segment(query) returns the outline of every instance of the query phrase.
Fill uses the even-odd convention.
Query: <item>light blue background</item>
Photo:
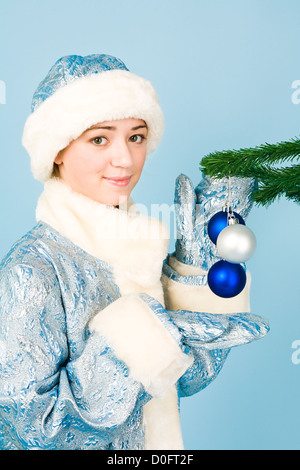
[[[0,1],[0,79],[6,83],[6,105],[0,105],[1,170],[0,177],[1,231],[0,236],[0,257],[4,256],[12,244],[35,224],[35,205],[43,186],[31,176],[28,156],[21,145],[21,135],[34,90],[56,60],[65,54],[107,53],[122,58],[132,71],[150,79],[157,89],[166,120],[166,130],[162,144],[148,163],[133,196],[137,203],[172,203],[175,177],[182,172],[190,176],[196,186],[201,176],[198,168],[201,157],[212,151],[259,145],[264,142],[273,143],[299,136],[300,106],[292,103],[292,81],[300,79],[299,51],[300,37],[300,0],[84,0],[14,0]],[[300,338],[300,289],[299,274],[300,206],[282,199],[266,209],[254,207],[247,223],[257,235],[258,250],[247,265],[253,276],[251,303],[253,312],[268,317],[271,324],[271,333],[261,341],[233,350],[222,372],[215,382],[200,394],[182,401],[182,425],[186,449],[300,449],[299,408],[300,366],[292,363],[292,343]],[[175,246],[172,238],[169,249]]]

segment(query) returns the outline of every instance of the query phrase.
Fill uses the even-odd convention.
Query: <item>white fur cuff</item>
[[[106,338],[114,350],[117,357],[126,363],[133,378],[142,383],[146,391],[154,397],[162,398],[179,379],[193,362],[192,358],[183,353],[176,342],[151,309],[137,294],[131,294],[120,298],[96,315],[90,324],[90,328],[98,332]]]

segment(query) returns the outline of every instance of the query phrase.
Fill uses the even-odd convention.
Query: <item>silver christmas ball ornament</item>
[[[232,263],[241,263],[246,261],[254,254],[256,247],[256,239],[254,234],[249,228],[244,225],[240,224],[233,224],[229,225],[221,231],[218,237],[216,246],[219,254],[223,259]]]

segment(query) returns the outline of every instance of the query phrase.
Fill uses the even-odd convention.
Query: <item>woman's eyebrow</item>
[[[142,125],[135,127],[130,130],[137,130],[141,128],[146,128],[147,130],[147,126],[145,125]]]
[[[116,128],[112,126],[94,126],[96,127],[92,127],[86,130],[89,131],[90,131],[98,129],[112,130],[116,130]]]
[[[90,128],[86,130],[89,131],[93,131],[91,130],[101,129],[115,131],[116,129],[116,127],[110,126],[95,126]],[[134,131],[142,128],[146,128],[147,130],[147,126],[145,125],[140,125],[135,127],[134,127],[130,130]]]

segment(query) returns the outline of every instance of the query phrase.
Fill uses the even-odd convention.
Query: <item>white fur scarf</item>
[[[138,213],[131,200],[128,204],[128,211],[101,204],[73,191],[68,185],[58,178],[54,178],[45,183],[44,190],[38,202],[36,213],[36,218],[47,223],[84,250],[109,264],[113,267],[115,280],[120,289],[121,295],[125,295],[133,292],[147,292],[163,304],[163,293],[160,280],[163,261],[167,255],[169,239],[169,233],[166,226],[156,219],[144,216]]]
[[[139,214],[131,200],[126,210],[119,209],[101,204],[75,192],[60,179],[54,178],[45,183],[44,191],[38,202],[36,213],[37,220],[47,223],[78,246],[92,255],[112,265],[115,281],[119,288],[122,296],[133,293],[144,292],[155,298],[164,306],[164,296],[161,282],[162,264],[167,255],[169,240],[169,233],[167,228],[161,221]],[[183,449],[176,390],[173,385],[164,399],[154,398],[144,407],[145,441],[147,449]]]

